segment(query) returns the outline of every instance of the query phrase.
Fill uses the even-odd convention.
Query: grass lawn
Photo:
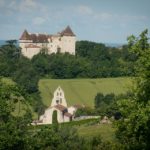
[[[64,91],[65,93],[65,95],[68,105],[81,104],[83,104],[87,106],[94,107],[94,99],[97,93],[100,92],[105,94],[109,93],[113,93],[117,95],[126,92],[132,84],[132,82],[131,78],[123,78],[118,77],[120,78],[111,78],[91,79],[41,79],[39,82],[39,88],[43,102],[44,105],[48,106],[52,103],[51,102],[53,95],[54,90],[60,85]]]
[[[112,124],[97,124],[95,125],[81,125],[81,126],[77,128],[78,133],[81,137],[90,138],[94,136],[98,136],[99,135],[101,136],[103,140],[108,141],[114,141],[116,140],[115,135],[115,130],[112,126]]]

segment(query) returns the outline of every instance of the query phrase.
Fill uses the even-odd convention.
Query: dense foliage
[[[21,50],[17,45],[16,47],[15,41],[8,41],[8,43],[7,44],[0,47],[0,76],[5,77],[9,77],[15,81],[19,87],[19,88],[24,90],[24,91],[30,98],[27,99],[33,107],[35,112],[42,112],[43,107],[40,96],[38,91],[38,87],[39,75],[37,71],[34,68],[30,60],[21,55]]]
[[[126,46],[121,47],[123,48],[113,48],[107,47],[103,44],[96,43],[87,41],[80,41],[76,43],[76,56],[73,56],[67,53],[63,54],[59,53],[50,55],[43,51],[37,55],[33,57],[32,62],[37,72],[43,77],[48,76],[52,78],[62,78],[60,79],[69,78],[89,78],[108,77],[129,76],[134,75],[134,68],[133,64],[137,57],[133,54],[128,52],[128,47]]]
[[[138,76],[137,81],[137,85],[133,92],[134,92],[134,95],[130,96],[129,98],[118,101],[118,107],[122,115],[122,119],[121,120],[117,122],[117,126],[118,130],[117,131],[117,135],[121,143],[125,145],[125,149],[131,149],[142,150],[140,149],[149,150],[150,148],[150,142],[149,144],[150,138],[150,45],[148,42],[148,31],[146,30],[141,33],[139,37],[132,36],[128,38],[129,42],[130,50],[135,53],[138,59],[137,58],[135,70],[136,70],[136,75]]]

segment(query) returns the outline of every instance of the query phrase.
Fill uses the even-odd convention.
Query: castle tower
[[[66,30],[64,30],[60,33],[61,37],[61,52],[64,52],[62,53],[66,52],[71,53],[69,54],[75,55],[75,47],[76,37],[72,30],[71,30],[70,26],[68,26],[64,29]]]
[[[24,31],[21,36],[19,40],[19,46],[23,48],[28,44],[26,43],[32,43],[32,41],[28,32],[26,31],[28,30],[24,30]]]

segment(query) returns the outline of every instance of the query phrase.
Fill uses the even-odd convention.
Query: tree
[[[53,111],[52,122],[52,123],[57,124],[58,123],[57,116],[57,111],[55,111],[57,110]]]
[[[17,149],[15,150],[24,149],[28,149],[28,140],[31,141],[28,138],[27,129],[27,128],[31,121],[31,114],[29,109],[25,110],[28,112],[23,116],[21,117],[19,116],[13,116],[12,113],[14,111],[15,107],[16,100],[18,100],[21,98],[23,98],[20,88],[19,88],[15,85],[8,85],[0,81],[0,149],[3,150],[7,149],[8,150]]]
[[[121,143],[125,145],[125,149],[131,149],[142,150],[140,149],[149,150],[150,148],[150,142],[149,144],[150,138],[150,45],[148,42],[148,30],[144,30],[140,35],[139,37],[131,36],[128,38],[129,44],[128,44],[131,51],[136,55],[137,59],[135,64],[135,68],[137,79],[137,83],[136,87],[133,91],[134,95],[129,97],[129,98],[118,101],[118,106],[121,113],[122,117],[123,118],[118,121],[117,122],[117,133],[116,133]]]
[[[30,94],[38,91],[38,86],[39,76],[38,74],[28,59],[24,58],[23,58],[18,62],[17,66],[17,70],[14,72],[13,77],[13,79],[16,83],[17,81],[17,84],[23,88]]]
[[[95,108],[101,107],[100,106],[100,105],[103,101],[104,103],[104,95],[102,93],[98,93],[95,98]]]

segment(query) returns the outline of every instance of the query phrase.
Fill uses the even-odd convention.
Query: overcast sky
[[[150,30],[150,0],[0,0],[0,39],[8,40],[9,39],[19,39],[24,29],[28,29],[28,32],[35,33],[45,33],[54,34],[64,29],[69,24],[76,35],[78,40],[88,40],[97,42],[118,43],[122,43],[126,42],[126,37],[132,34],[138,35],[142,31],[147,28]]]

